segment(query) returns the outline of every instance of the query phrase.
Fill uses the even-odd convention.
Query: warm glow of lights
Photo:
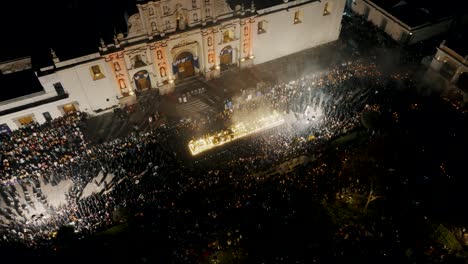
[[[189,141],[188,146],[191,153],[194,156],[200,153],[236,140],[243,137],[253,134],[257,132],[278,126],[284,123],[284,119],[277,113],[275,111],[272,115],[266,116],[250,122],[240,122],[232,126],[226,130],[221,131],[213,134],[210,134],[198,139]]]
[[[254,57],[255,56],[251,55],[250,54],[249,59],[254,59]]]
[[[175,80],[171,79],[169,81],[170,84],[174,83],[174,81]]]
[[[220,68],[220,66],[218,65],[214,68],[217,70],[221,69]]]
[[[241,58],[242,63],[244,60],[245,62],[245,58]]]

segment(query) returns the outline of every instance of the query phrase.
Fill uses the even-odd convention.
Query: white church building
[[[115,35],[113,43],[105,43],[101,40],[99,52],[76,58],[62,61],[52,52],[54,64],[34,72],[44,90],[32,94],[0,102],[0,128],[13,130],[32,122],[42,123],[49,119],[58,117],[69,111],[80,110],[92,115],[96,115],[119,105],[130,104],[136,101],[137,92],[156,88],[161,95],[171,93],[179,81],[197,76],[208,80],[219,76],[222,71],[231,67],[247,67],[265,62],[326,43],[337,40],[340,33],[342,16],[346,0],[301,0],[291,1],[285,0],[255,1],[247,5],[239,5],[231,8],[226,0],[155,0],[153,1],[137,1],[138,12],[130,16],[127,21],[128,31],[126,35],[121,34]],[[0,63],[0,70],[3,76],[25,70],[30,70],[29,58]],[[266,6],[265,2],[274,3]]]

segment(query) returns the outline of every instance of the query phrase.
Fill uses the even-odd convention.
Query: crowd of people
[[[21,240],[31,246],[50,245],[57,230],[63,225],[71,225],[80,236],[92,234],[119,222],[115,216],[120,207],[135,214],[151,208],[154,224],[161,223],[170,240],[181,246],[173,250],[174,258],[188,262],[200,252],[232,247],[241,243],[243,233],[250,228],[263,232],[268,216],[281,220],[282,224],[293,223],[301,210],[288,206],[297,200],[295,193],[312,193],[317,200],[330,199],[343,190],[336,184],[337,170],[319,159],[285,174],[279,172],[270,177],[259,173],[302,155],[320,157],[328,142],[359,127],[361,113],[368,104],[388,104],[385,90],[389,83],[400,81],[396,76],[384,77],[373,63],[356,61],[344,63],[324,72],[311,74],[288,83],[267,84],[258,87],[253,98],[236,101],[233,106],[218,115],[226,124],[247,112],[267,103],[269,108],[285,115],[287,122],[283,125],[232,143],[228,146],[196,157],[188,156],[187,142],[193,135],[193,126],[165,127],[153,128],[148,131],[135,131],[126,136],[98,144],[90,144],[85,137],[86,118],[83,113],[77,112],[42,125],[35,124],[13,132],[12,137],[1,139],[3,155],[1,196],[8,206],[0,212],[1,244]],[[47,204],[47,195],[41,191],[41,180],[55,184],[68,179],[72,180],[73,186],[67,193],[66,202],[57,207]],[[27,204],[19,199],[18,188],[33,189],[33,194],[47,209],[44,214],[32,220],[26,216]],[[99,173],[112,178],[111,183],[99,192],[83,198],[83,190]],[[237,216],[229,219],[239,211],[245,211],[259,218],[247,223]],[[219,242],[220,232],[230,233],[223,242]],[[354,183],[358,192],[365,192],[362,185]],[[214,241],[218,241],[216,246],[208,246]]]
[[[40,175],[41,172],[61,165],[72,159],[86,148],[87,144],[84,139],[82,131],[85,117],[81,112],[70,114],[64,116],[45,123],[41,125],[33,122],[24,128],[14,131],[10,134],[4,134],[0,135],[0,157],[2,161],[0,168],[2,172],[1,177],[2,184],[6,184],[13,181],[33,175]]]

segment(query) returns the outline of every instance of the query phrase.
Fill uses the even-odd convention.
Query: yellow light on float
[[[201,138],[189,141],[188,146],[191,153],[194,156],[205,151],[215,148],[249,135],[271,128],[278,126],[284,123],[284,119],[277,113],[275,111],[272,115],[266,116],[250,122],[240,122],[230,127],[226,130],[221,131],[213,134],[209,134]]]

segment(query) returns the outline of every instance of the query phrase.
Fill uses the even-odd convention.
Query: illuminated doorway
[[[150,88],[151,88],[151,84],[149,76],[149,73],[145,70],[143,70],[136,73],[135,74],[133,78],[134,78],[137,91],[138,90],[146,90]]]
[[[23,127],[31,124],[35,122],[33,116],[31,115],[27,115],[29,116],[25,116],[17,119],[17,123],[18,122],[20,127]]]
[[[65,114],[67,114],[72,113],[76,111],[76,108],[74,104],[68,104],[63,106],[62,107],[62,108]]]
[[[231,46],[227,46],[221,50],[220,57],[220,62],[221,70],[225,70],[229,67],[228,66],[232,64],[232,62],[233,54],[232,56],[233,50]]]
[[[195,72],[193,62],[193,55],[189,52],[183,52],[177,56],[175,61],[177,69],[177,77],[181,79],[182,79],[194,76]]]

